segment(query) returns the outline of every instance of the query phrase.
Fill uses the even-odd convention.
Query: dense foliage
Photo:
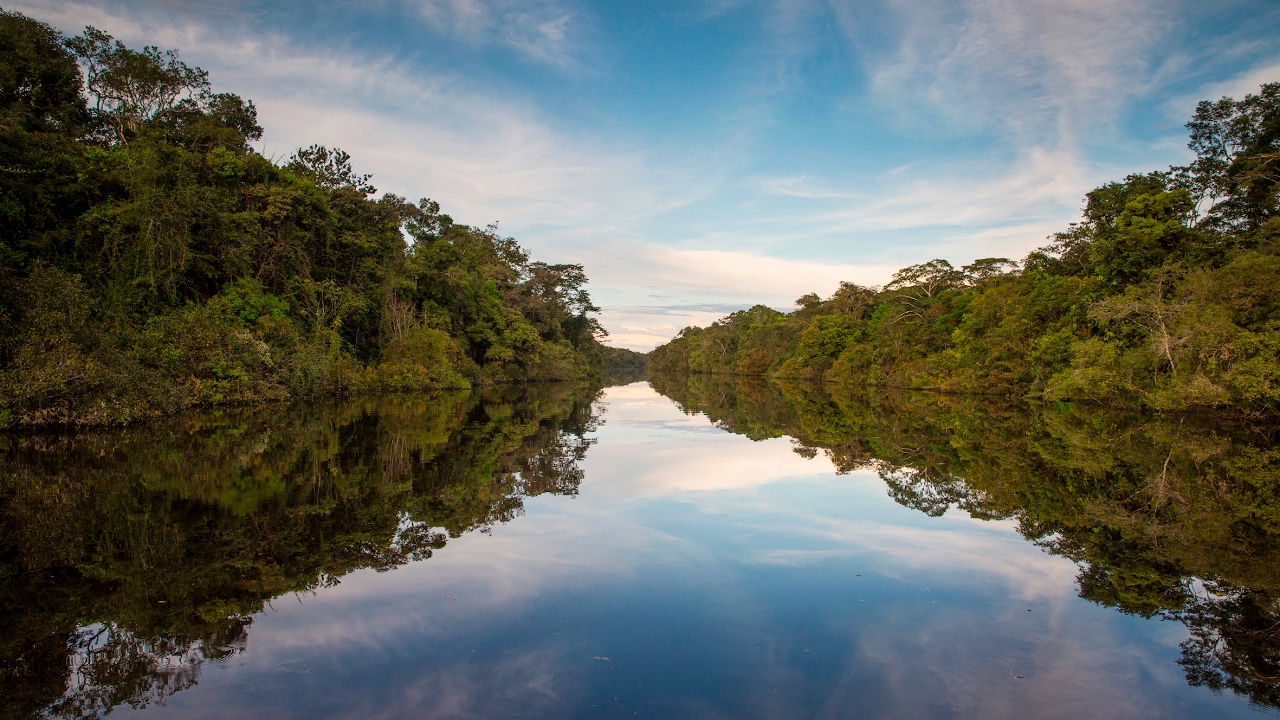
[[[1180,660],[1189,683],[1238,692],[1263,705],[1280,708],[1280,458],[1280,428],[1194,415],[1158,417],[1088,404],[1023,405],[987,396],[852,389],[848,387],[699,374],[652,375],[651,384],[693,413],[703,413],[725,430],[758,439],[787,435],[794,439],[796,452],[809,458],[823,451],[841,473],[865,469],[878,473],[895,501],[936,517],[955,507],[981,519],[1014,519],[1026,539],[1078,563],[1080,596],[1127,613],[1180,620],[1191,630]]]
[[[405,394],[303,406],[190,414],[153,425],[62,434],[10,435],[0,440],[0,628],[0,717],[97,717],[117,706],[156,703],[194,683],[204,662],[233,655],[245,647],[247,626],[272,598],[331,585],[357,568],[388,570],[441,550],[450,538],[519,516],[524,498],[542,494],[575,495],[583,476],[579,464],[592,442],[584,436],[599,420],[591,411],[599,386],[568,382],[499,386],[432,397]]]
[[[605,346],[604,351],[605,380],[607,385],[623,385],[645,378],[647,367],[648,355],[624,348],[611,347]]]
[[[0,424],[118,423],[192,406],[389,389],[427,389],[524,380],[580,378],[599,371],[604,355],[582,266],[535,263],[510,237],[456,223],[429,199],[414,203],[375,190],[342,151],[313,145],[279,164],[254,152],[249,144],[262,136],[253,102],[212,90],[206,73],[155,47],[132,50],[92,27],[73,39],[19,14],[0,11],[0,284]]]
[[[942,259],[901,269],[883,289],[844,283],[828,300],[806,294],[789,315],[761,305],[737,312],[705,328],[690,327],[651,354],[653,370],[823,379],[834,383],[987,392],[1061,400],[1086,400],[1170,410],[1199,406],[1275,412],[1280,399],[1280,82],[1242,99],[1201,103],[1188,126],[1197,160],[1189,166],[1125,178],[1088,193],[1083,219],[1020,262],[990,257],[959,268]]]

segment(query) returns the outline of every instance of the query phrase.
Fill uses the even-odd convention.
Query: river
[[[136,428],[3,437],[3,574],[0,578],[4,716],[195,718],[1253,718],[1280,704],[1280,491],[1275,430],[1205,418],[1151,418],[1073,406],[1034,407],[933,395],[833,395],[821,389],[695,376],[613,386],[557,385],[199,413]]]

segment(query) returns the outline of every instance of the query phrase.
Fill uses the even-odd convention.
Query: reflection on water
[[[830,395],[821,389],[699,376],[652,378],[661,398],[642,384],[614,389],[551,384],[439,397],[394,396],[306,408],[274,408],[193,415],[155,426],[59,435],[0,437],[0,715],[78,717],[140,710],[150,716],[703,717],[1194,717],[1280,707],[1280,467],[1275,426],[1230,424],[1204,417],[1143,417],[1081,406],[1024,407],[990,399],[910,394]]]
[[[387,571],[442,549],[450,538],[519,516],[524,498],[545,493],[575,494],[583,476],[577,464],[587,450],[595,388],[561,384],[431,398],[396,396],[284,411],[274,408],[191,416],[159,426],[56,436],[6,437],[0,491],[0,547],[3,551],[0,656],[7,718],[38,713],[71,718],[104,713],[116,705],[147,706],[195,684],[204,661],[224,659],[244,649],[248,625],[273,597],[329,587],[357,568]]]
[[[797,453],[811,457],[823,451],[841,472],[870,468],[879,474],[894,501],[934,517],[957,507],[980,519],[1016,519],[1018,532],[1029,541],[1080,564],[1079,597],[1138,616],[1178,619],[1191,630],[1179,658],[1189,684],[1240,692],[1261,706],[1280,707],[1280,456],[1276,425],[1232,424],[1211,417],[1152,417],[1082,406],[1014,406],[999,400],[939,394],[847,394],[836,398],[819,388],[702,375],[658,378],[653,385],[691,412],[703,413],[723,429],[757,439],[790,435]]]

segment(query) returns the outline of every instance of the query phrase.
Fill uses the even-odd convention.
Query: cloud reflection
[[[213,716],[236,712],[318,717],[346,716],[451,718],[601,716],[786,718],[793,717],[1163,717],[1244,714],[1246,705],[1187,687],[1171,658],[1182,635],[1152,622],[1128,618],[1075,597],[1075,565],[1024,542],[1009,522],[981,522],[956,511],[935,519],[892,503],[878,478],[866,472],[837,476],[829,460],[797,456],[784,438],[759,442],[721,431],[700,415],[686,415],[643,383],[608,390],[599,407],[605,420],[583,466],[587,476],[577,497],[540,496],[526,500],[526,517],[454,540],[434,558],[386,573],[360,571],[298,603],[281,601],[253,626],[243,665],[204,674],[200,684],[148,715]]]

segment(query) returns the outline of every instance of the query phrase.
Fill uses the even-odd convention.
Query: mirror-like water
[[[0,713],[5,717],[100,715],[162,717],[1026,718],[1251,717],[1280,704],[1280,454],[1275,429],[1186,417],[1153,419],[1082,407],[1029,407],[937,395],[832,396],[820,390],[696,376],[607,388],[553,384],[458,396],[365,399],[312,408],[271,408],[187,416],[161,425],[76,434],[4,437],[0,474]]]

